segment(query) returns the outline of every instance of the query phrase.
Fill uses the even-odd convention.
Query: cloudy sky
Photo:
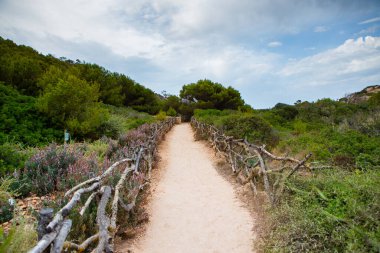
[[[293,103],[297,100],[314,100],[325,97],[338,98],[369,85],[380,84],[380,0],[190,0],[39,0],[0,0],[0,36],[32,47],[42,53],[99,64],[110,70],[123,73],[159,93],[164,90],[177,95],[182,85],[206,78],[238,89],[247,103],[256,108],[269,108],[278,102]]]

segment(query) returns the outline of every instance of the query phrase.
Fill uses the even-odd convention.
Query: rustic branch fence
[[[245,139],[237,139],[226,135],[219,129],[214,126],[198,121],[193,117],[191,121],[191,126],[195,129],[195,133],[198,137],[209,140],[215,152],[223,155],[242,184],[247,184],[249,183],[255,195],[257,195],[259,185],[263,187],[272,205],[276,204],[284,190],[284,186],[287,179],[300,169],[303,168],[311,169],[306,163],[311,156],[311,152],[301,160],[290,157],[283,157],[274,155],[265,149],[265,146],[260,146],[250,143]],[[276,168],[269,168],[270,165]]]
[[[143,186],[149,181],[155,155],[157,151],[157,145],[176,122],[176,118],[170,118],[158,123],[150,124],[145,131],[149,137],[141,144],[128,147],[128,153],[132,156],[117,161],[100,175],[87,180],[79,184],[66,192],[65,197],[72,197],[65,206],[59,210],[48,224],[38,229],[44,232],[37,244],[29,253],[39,253],[48,251],[50,245],[50,252],[55,253],[59,253],[63,251],[72,251],[83,252],[90,246],[97,242],[97,245],[92,252],[114,252],[114,240],[117,229],[117,218],[119,206],[129,212],[134,207],[139,193]],[[86,211],[92,202],[98,199],[96,221],[98,232],[85,240],[80,244],[66,241],[72,225],[72,221],[67,218],[74,207],[80,202],[81,197],[86,194],[87,200],[78,214],[83,216]],[[123,165],[124,169],[116,185],[112,185],[107,179],[113,174],[116,169]],[[129,203],[126,204],[123,199],[128,199]],[[111,199],[111,207],[107,207]],[[50,209],[50,215],[52,215],[52,209]]]

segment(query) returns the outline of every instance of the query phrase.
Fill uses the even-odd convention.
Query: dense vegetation
[[[268,234],[264,235],[262,249],[269,252],[378,252],[380,248],[380,182],[380,93],[372,95],[369,100],[358,104],[353,104],[325,99],[312,103],[299,101],[295,105],[277,104],[274,108],[267,110],[255,110],[250,112],[207,110],[197,110],[194,116],[199,120],[216,125],[230,135],[240,138],[246,138],[257,143],[266,143],[275,153],[289,154],[301,157],[311,151],[313,167],[323,167],[292,178],[286,183],[287,192],[278,206],[270,211]]]
[[[232,110],[245,109],[251,108],[242,100],[240,93],[232,87],[228,87],[226,88],[219,83],[215,83],[209,80],[205,79],[206,80],[200,80],[196,83],[193,83],[183,86],[180,92],[180,96],[182,104],[177,110],[183,115],[184,120],[189,120],[194,113],[195,109],[216,109],[221,110],[228,109]]]

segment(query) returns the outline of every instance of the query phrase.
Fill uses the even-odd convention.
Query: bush
[[[12,205],[8,200],[16,196],[17,194],[16,192],[12,191],[11,186],[14,182],[15,180],[11,178],[2,178],[4,179],[0,179],[0,224],[7,221],[11,220],[13,217],[14,205]]]
[[[199,120],[208,124],[212,124],[222,129],[228,135],[234,136],[236,138],[247,138],[251,142],[258,144],[265,144],[269,146],[269,147],[273,147],[278,144],[279,138],[277,134],[271,126],[270,124],[260,117],[255,115],[251,113],[242,113],[237,111],[227,110],[221,111],[213,109],[205,110],[199,110],[199,109],[195,111],[195,117]]]
[[[59,182],[67,175],[69,168],[77,162],[83,156],[82,151],[78,150],[75,146],[57,146],[57,144],[52,144],[41,150],[25,163],[25,168],[22,175],[26,183],[25,187],[22,189],[24,193],[33,192],[39,195],[45,195],[59,189],[58,188]]]
[[[226,133],[227,134],[235,137],[236,138],[247,138],[250,142],[258,144],[265,144],[270,147],[274,147],[278,144],[279,138],[270,125],[261,118],[253,115],[232,115],[223,119],[223,127]]]
[[[7,142],[1,145],[0,146],[0,177],[11,174],[12,173],[16,170],[22,168],[24,165],[25,160],[29,157],[26,151],[18,144],[13,144]]]
[[[166,115],[168,116],[175,117],[177,114],[177,112],[171,107],[167,110]]]
[[[363,172],[347,172],[340,170],[322,171],[312,177],[298,176],[287,183],[289,194],[276,209],[272,210],[272,229],[266,240],[265,250],[272,252],[378,252],[380,243],[380,222],[378,218],[380,214],[380,188],[378,184],[380,180],[380,174],[378,170]]]
[[[58,139],[62,134],[62,130],[50,122],[49,118],[39,112],[36,108],[36,99],[28,96],[22,95],[17,91],[11,87],[0,82],[0,144],[8,142],[15,142],[33,146],[39,146]]]
[[[166,113],[167,112],[161,111],[156,115],[156,119],[162,121],[166,119],[167,116]]]

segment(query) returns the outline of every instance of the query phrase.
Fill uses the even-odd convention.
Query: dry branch
[[[73,208],[80,199],[80,198],[83,193],[87,193],[93,191],[99,187],[101,185],[97,182],[87,188],[84,188],[77,190],[74,194],[72,198],[62,209],[58,211],[53,220],[49,224],[46,229],[46,231],[50,232],[54,229],[57,224],[63,220],[63,218],[67,216],[72,208]]]
[[[63,221],[62,226],[57,236],[53,242],[50,253],[61,253],[65,241],[70,231],[72,224],[72,220],[68,219],[68,220]]]
[[[37,244],[35,247],[28,251],[28,253],[41,253],[45,251],[57,236],[58,234],[58,232],[57,231],[53,231],[49,233],[44,235],[40,241],[39,240]]]
[[[264,145],[261,146],[250,143],[245,139],[236,139],[230,136],[226,136],[223,132],[215,127],[198,121],[194,118],[190,121],[193,127],[196,135],[209,140],[213,149],[223,155],[226,159],[234,172],[245,171],[246,176],[244,176],[240,173],[236,173],[236,177],[240,177],[242,183],[245,184],[249,182],[254,193],[257,194],[257,183],[261,181],[271,203],[274,204],[279,196],[279,189],[281,189],[288,178],[301,168],[311,169],[306,163],[312,154],[310,154],[301,161],[295,158],[284,156],[278,156],[273,154],[266,150]],[[274,160],[283,162],[280,168],[268,169],[266,164]],[[247,160],[257,158],[257,160],[252,166]],[[287,168],[292,169],[288,175],[284,174]],[[272,179],[275,183],[271,183]],[[260,169],[257,168],[258,165]]]
[[[108,228],[110,223],[110,219],[109,218],[106,214],[106,207],[108,202],[111,195],[111,187],[107,186],[103,186],[101,190],[102,194],[102,196],[99,203],[97,213],[97,218],[96,218],[99,231],[99,241],[96,250],[98,253],[102,253],[105,249],[106,251],[109,246],[108,242],[110,237],[108,233]]]
[[[66,251],[71,250],[75,250],[79,252],[84,252],[92,243],[96,242],[99,238],[99,234],[96,234],[86,239],[83,243],[79,245],[71,242],[65,242],[63,248]]]
[[[79,213],[82,217],[83,216],[87,208],[88,208],[90,204],[97,194],[99,194],[99,192],[93,192],[88,198],[84,205]]]
[[[66,197],[78,189],[86,185],[94,182],[98,182],[110,174],[116,167],[125,162],[132,162],[133,160],[129,158],[126,158],[114,163],[114,164],[109,167],[103,174],[97,177],[93,178],[92,178],[81,183],[69,190],[65,193],[65,197]]]

